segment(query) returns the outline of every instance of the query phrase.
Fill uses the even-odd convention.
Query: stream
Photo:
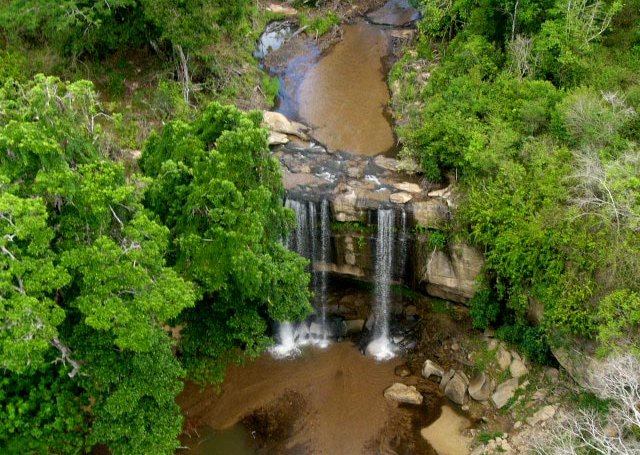
[[[469,420],[449,406],[437,393],[425,393],[425,404],[419,407],[395,404],[383,397],[383,391],[393,383],[403,381],[396,373],[404,361],[401,355],[365,356],[357,334],[320,346],[305,345],[292,356],[273,356],[267,353],[243,366],[231,365],[220,389],[187,383],[178,400],[189,426],[181,438],[183,446],[177,454],[208,455],[288,454],[293,455],[325,454],[330,455],[387,454],[464,455],[468,453],[462,431],[470,425]],[[387,106],[390,94],[386,79],[391,49],[391,30],[408,25],[419,17],[406,0],[390,0],[381,8],[344,26],[341,40],[326,49],[321,49],[316,39],[296,37],[292,23],[270,24],[255,53],[268,70],[280,80],[278,111],[311,127],[311,138],[331,150],[363,155],[392,155],[395,150],[395,137]],[[376,279],[388,282],[386,291],[377,284],[375,289],[359,296],[367,312],[381,312],[373,330],[374,335],[389,342],[389,310],[394,304],[388,294],[392,277],[393,250],[385,251],[382,230],[377,245]],[[328,235],[320,234],[315,244],[312,230],[307,241],[307,232],[296,232],[295,249],[313,261],[325,264],[329,253],[324,253]],[[314,290],[323,308],[314,317],[326,327],[327,272],[316,273]],[[393,236],[395,214],[379,211],[382,218],[387,219],[390,231]],[[317,227],[322,233],[326,226],[323,215],[318,218]],[[305,225],[313,226],[315,215],[306,217]],[[324,215],[321,204],[315,210]],[[298,209],[298,223],[303,218]]]

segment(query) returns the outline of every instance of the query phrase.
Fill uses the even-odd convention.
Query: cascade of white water
[[[279,324],[277,337],[279,342],[280,343],[270,348],[270,353],[277,358],[283,358],[298,354],[300,352],[297,344],[295,340],[295,334],[293,324],[289,322],[283,322]]]
[[[404,280],[408,253],[409,238],[408,227],[407,212],[403,207],[401,214],[401,229],[398,237],[399,251],[398,267],[397,269],[399,278]]]
[[[310,260],[310,271],[312,275],[312,289],[315,295],[315,303],[316,311],[319,321],[314,323],[302,322],[296,325],[286,322],[279,325],[277,338],[280,344],[271,349],[272,354],[277,357],[285,357],[289,355],[294,355],[300,352],[299,347],[310,344],[314,344],[323,347],[328,345],[328,339],[330,335],[327,322],[327,286],[328,278],[326,267],[330,253],[330,241],[329,208],[328,201],[324,200],[320,207],[320,225],[318,229],[318,212],[316,204],[310,201],[302,202],[291,199],[285,200],[285,206],[293,210],[296,216],[296,225],[295,230],[287,240],[287,247]],[[323,264],[321,270],[317,270],[317,263]]]
[[[323,343],[328,343],[327,339],[330,335],[327,323],[327,306],[328,266],[330,251],[330,229],[329,206],[328,200],[324,199],[321,204],[320,235],[320,257],[321,269],[319,272],[319,285],[317,290],[320,300],[320,312],[321,322],[323,329]]]
[[[390,301],[394,251],[395,211],[391,209],[378,209],[378,230],[376,242],[376,259],[375,266],[376,282],[375,323],[373,333],[373,339],[366,348],[367,354],[372,356],[379,360],[389,359],[394,356],[393,346],[389,338]]]

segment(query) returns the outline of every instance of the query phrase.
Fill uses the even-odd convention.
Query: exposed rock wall
[[[396,214],[395,253],[393,260],[393,280],[431,295],[460,303],[466,303],[474,294],[476,279],[484,265],[483,255],[476,249],[458,241],[439,249],[432,249],[428,246],[430,233],[444,228],[450,217],[454,205],[451,187],[426,193],[420,186],[419,180],[398,172],[399,165],[396,160],[379,156],[374,158],[343,153],[329,154],[322,146],[304,147],[290,143],[273,150],[281,163],[287,198],[318,203],[326,199],[330,204],[332,224],[332,251],[330,264],[315,264],[336,273],[367,280],[375,279],[375,249],[377,209],[394,209]]]

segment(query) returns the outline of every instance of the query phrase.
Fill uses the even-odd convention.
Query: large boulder
[[[514,358],[511,363],[509,368],[512,378],[519,378],[528,374],[528,370],[524,363],[521,359]]]
[[[452,369],[450,369],[450,370],[443,374],[440,382],[439,389],[444,392],[449,381],[452,379],[456,372]]]
[[[534,426],[539,423],[550,419],[556,414],[557,408],[551,405],[547,405],[539,410],[527,419],[527,423],[532,426]]]
[[[503,371],[507,369],[510,365],[512,361],[512,357],[509,351],[505,349],[503,345],[501,344],[496,352],[496,359],[498,363],[500,370]]]
[[[386,389],[383,394],[386,399],[402,403],[420,405],[423,401],[423,397],[420,392],[418,392],[415,386],[408,386],[401,383],[395,383]]]
[[[468,390],[469,394],[474,400],[479,401],[485,401],[489,399],[495,388],[495,384],[493,380],[487,376],[484,372],[479,372],[472,378],[469,384]]]
[[[422,375],[425,379],[429,379],[432,375],[435,376],[442,377],[444,373],[443,368],[436,363],[430,360],[426,360],[423,365],[422,371]]]
[[[514,395],[518,387],[518,378],[513,378],[504,382],[497,387],[495,392],[492,396],[492,400],[497,409],[500,409],[505,406]]]
[[[308,127],[300,123],[294,121],[290,121],[287,117],[282,114],[277,112],[265,111],[263,114],[263,126],[272,132],[297,136],[299,139],[308,140],[308,137],[306,133],[309,129]]]
[[[466,396],[468,381],[464,375],[457,371],[453,376],[448,382],[445,388],[444,392],[447,397],[448,398],[455,403],[460,405],[464,404]]]
[[[581,387],[592,390],[597,394],[597,389],[595,378],[596,373],[602,370],[603,366],[602,362],[595,357],[595,348],[593,344],[575,339],[570,346],[563,346],[551,347],[552,353],[558,362]]]
[[[481,271],[484,264],[484,258],[478,250],[463,243],[456,243],[447,251],[434,251],[426,262],[422,275],[422,282],[426,284],[426,290],[430,295],[465,304],[475,293],[475,282]]]

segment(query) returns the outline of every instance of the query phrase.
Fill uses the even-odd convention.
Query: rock
[[[285,134],[273,131],[270,131],[269,134],[268,140],[268,144],[269,146],[278,145],[283,145],[288,143],[289,139],[287,135]]]
[[[472,455],[484,455],[486,452],[486,447],[483,445],[481,445],[477,447],[469,454]]]
[[[415,30],[411,29],[404,29],[400,30],[392,30],[390,33],[393,38],[401,39],[406,40],[411,40],[415,35]]]
[[[472,378],[469,384],[468,390],[469,394],[474,400],[479,401],[484,401],[489,399],[495,388],[495,384],[492,379],[488,377],[484,372],[479,372]]]
[[[501,409],[514,395],[516,390],[518,387],[518,378],[513,378],[504,382],[497,387],[495,392],[492,396],[492,400],[497,409]]]
[[[422,191],[421,187],[417,184],[408,182],[403,182],[399,183],[392,183],[393,187],[404,192],[413,193],[421,193]]]
[[[532,417],[527,418],[527,423],[532,426],[534,426],[539,423],[547,420],[551,418],[555,415],[556,411],[556,407],[552,406],[553,405],[549,405],[544,407],[531,416]]]
[[[420,15],[419,11],[410,5],[409,1],[405,0],[397,0],[393,2],[387,2],[380,8],[367,14],[367,18],[373,23],[380,25],[388,25],[398,27],[405,26],[419,19]]]
[[[441,391],[444,391],[448,383],[452,378],[455,374],[455,370],[451,369],[449,371],[442,375],[442,376],[439,387]]]
[[[309,128],[301,123],[291,121],[281,113],[275,112],[265,111],[263,115],[263,126],[273,132],[294,135],[304,140],[308,140],[308,136],[306,134]]]
[[[459,344],[454,342],[451,346],[451,350],[455,352],[456,350],[457,352],[460,348]]]
[[[484,258],[479,251],[462,243],[454,243],[448,251],[434,251],[425,262],[425,267],[421,270],[422,284],[426,283],[426,292],[431,295],[464,304],[475,294],[475,284],[484,264]]]
[[[466,396],[467,388],[467,382],[462,375],[457,371],[453,376],[448,382],[445,388],[444,392],[447,397],[448,398],[455,403],[460,405],[464,404]]]
[[[521,359],[514,358],[511,363],[509,369],[512,377],[517,378],[527,375],[529,371]]]
[[[498,363],[500,370],[503,371],[510,366],[512,358],[510,353],[501,345],[496,352],[496,359]]]
[[[498,341],[494,338],[491,338],[487,343],[487,349],[490,351],[496,350],[498,345]]]
[[[399,365],[395,367],[394,372],[395,375],[401,377],[407,377],[411,375],[411,373],[409,369],[406,365]]]
[[[347,169],[347,175],[351,178],[355,179],[359,179],[363,177],[364,176],[364,172],[362,168],[361,167],[353,166],[349,166]]]
[[[295,16],[299,13],[295,8],[288,6],[281,5],[277,4],[269,4],[266,8],[267,11],[276,14],[283,15],[287,17]]]
[[[425,379],[429,379],[430,376],[435,376],[442,377],[445,371],[436,363],[430,360],[426,360],[423,365],[422,371],[422,375]]]
[[[560,364],[568,373],[573,379],[577,383],[582,387],[588,389],[594,389],[597,395],[598,388],[596,387],[595,374],[603,369],[602,361],[596,359],[594,353],[594,346],[589,343],[584,342],[574,339],[570,348],[552,346],[551,351]]]
[[[358,319],[356,320],[348,320],[344,321],[345,327],[345,332],[347,335],[352,334],[356,334],[362,332],[365,322],[363,319]]]
[[[393,203],[400,204],[404,204],[410,201],[413,197],[412,195],[406,192],[397,192],[399,193],[394,193],[390,195],[390,201]]]
[[[370,332],[372,331],[375,324],[375,317],[374,313],[371,313],[368,317],[365,323],[365,325],[366,329]]]
[[[373,161],[376,165],[382,168],[390,171],[394,171],[394,172],[398,170],[398,161],[394,159],[385,157],[381,155],[378,155]]]
[[[353,189],[349,188],[348,190],[337,195],[332,206],[336,221],[343,222],[366,222],[367,218],[367,210],[360,209],[357,205],[358,201],[358,197],[356,193]]]
[[[416,223],[424,227],[429,228],[440,229],[449,218],[450,213],[447,204],[441,200],[432,198],[425,201],[416,201],[411,204],[411,208]]]
[[[414,386],[407,386],[401,383],[395,383],[384,391],[384,397],[389,400],[395,401],[401,403],[413,404],[418,405],[422,404],[423,400],[423,396],[417,390]]]

